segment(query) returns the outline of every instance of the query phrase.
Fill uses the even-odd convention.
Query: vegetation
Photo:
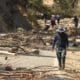
[[[37,21],[37,19],[42,18],[43,18],[43,14],[46,13],[47,14],[49,19],[50,19],[51,14],[61,14],[62,16],[66,16],[64,15],[69,16],[70,16],[70,17],[75,14],[76,14],[76,11],[78,0],[54,0],[55,4],[54,3],[53,7],[49,7],[45,5],[43,5],[43,0],[12,0],[14,1],[10,0],[7,0],[7,3],[6,0],[5,0],[5,4],[8,10],[6,13],[5,11],[3,16],[2,16],[4,20],[4,22],[8,25],[7,28],[9,28],[5,30],[9,30],[7,31],[12,30],[15,28],[15,30],[17,26],[14,24],[15,20],[14,22],[15,14],[20,14],[21,17],[24,18],[23,22],[26,21],[25,23],[29,23],[30,25],[30,28],[28,25],[27,28],[28,26],[31,30],[32,28],[33,27],[40,28],[40,26]],[[25,14],[28,16],[23,16],[23,14]],[[78,11],[77,14],[79,14]],[[20,11],[19,9],[20,6]],[[20,25],[19,27],[21,27]],[[25,24],[23,26],[26,24],[22,23]]]
[[[33,27],[36,26],[39,28],[40,27],[38,23],[37,22],[37,18],[43,18],[43,14],[45,13],[49,15],[50,15],[51,11],[51,8],[48,7],[43,5],[43,0],[31,0],[25,1],[27,0],[20,0],[22,1],[18,2],[27,12],[25,13],[27,13],[29,22],[31,23]]]
[[[78,0],[53,0],[55,1],[55,5],[53,6],[55,10],[54,12],[56,13],[56,12],[63,15],[64,17],[64,15],[69,16],[71,16],[75,14]]]

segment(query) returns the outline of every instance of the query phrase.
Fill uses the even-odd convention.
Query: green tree
[[[69,16],[73,15],[75,8],[77,4],[76,4],[78,0],[54,0],[55,2],[55,6],[57,6],[57,8],[55,8],[60,10],[58,12],[63,14],[64,15],[69,15]]]
[[[51,10],[51,9],[46,6],[43,5],[43,0],[27,0],[29,1],[25,0],[19,0],[21,1],[17,3],[20,3],[21,6],[24,7],[27,12],[26,12],[28,16],[28,18],[31,24],[35,26],[39,26],[37,22],[37,17],[35,16],[41,16],[37,14],[44,14],[46,12],[48,14],[50,14]]]

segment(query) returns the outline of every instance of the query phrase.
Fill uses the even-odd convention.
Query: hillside
[[[29,0],[31,1],[21,0],[0,0],[0,32],[16,31],[17,28],[21,27],[25,29],[26,30],[31,30],[32,28],[32,26],[35,22],[36,25],[35,26],[39,25],[38,24],[36,20],[35,14],[36,15],[38,13],[42,13],[46,12],[50,14],[48,15],[51,15],[50,10],[52,10],[53,13],[54,11],[53,12],[54,9],[50,9],[49,7],[49,9],[46,7],[45,7],[39,2],[35,0],[36,1]],[[49,6],[54,5],[54,4],[53,0],[43,0],[43,1],[43,4]],[[75,14],[79,14],[80,10],[79,12],[80,5],[80,1],[78,0],[78,4],[77,11],[78,13]],[[42,1],[42,0],[39,0],[41,1]]]
[[[17,1],[15,0],[11,1],[13,0],[0,0],[0,32],[2,32],[15,31],[18,27],[22,27],[27,30],[31,29],[31,25],[29,23],[27,19],[27,17],[26,17],[20,12]]]

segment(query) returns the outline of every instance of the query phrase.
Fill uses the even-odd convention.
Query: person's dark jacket
[[[78,27],[78,24],[79,20],[75,15],[74,20],[75,27]]]
[[[66,33],[57,33],[54,35],[54,39],[52,43],[53,49],[56,44],[57,49],[58,48],[64,48],[68,47],[68,37]]]
[[[76,17],[74,17],[74,22],[77,23],[78,23],[79,19]]]

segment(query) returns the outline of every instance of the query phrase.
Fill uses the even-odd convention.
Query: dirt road
[[[68,74],[71,69],[74,70],[79,69],[79,64],[77,67],[76,64],[77,64],[76,61],[78,61],[79,58],[78,59],[74,56],[75,54],[75,52],[73,51],[68,51],[67,54],[66,68],[67,69],[62,71],[58,70],[58,63],[56,58],[56,54],[55,51],[44,50],[40,50],[40,55],[39,56],[35,56],[31,55],[32,56],[28,55],[16,55],[18,56],[11,55],[0,55],[0,63],[5,65],[11,65],[14,69],[18,68],[22,68],[23,66],[23,68],[32,69],[38,71],[40,70],[45,71],[49,70],[50,71],[46,74],[48,74],[47,79],[48,80],[54,80],[52,79],[57,80],[75,80],[74,77],[69,76]],[[78,52],[79,54],[79,50],[77,53],[76,51],[76,56],[78,56],[79,57]],[[8,58],[6,61],[5,58],[7,56],[8,56]]]

